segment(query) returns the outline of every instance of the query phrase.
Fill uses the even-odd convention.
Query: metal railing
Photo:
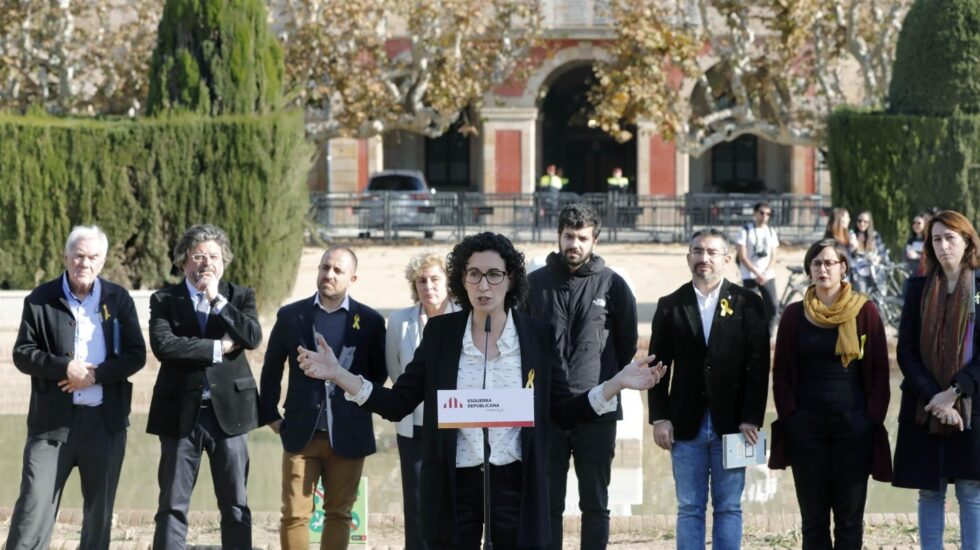
[[[551,241],[556,237],[558,213],[564,205],[579,201],[587,202],[596,209],[603,223],[603,240],[608,241],[665,242],[683,242],[698,228],[713,226],[728,230],[734,235],[738,228],[752,220],[752,205],[764,199],[772,206],[773,216],[770,222],[785,243],[810,243],[822,236],[831,204],[829,197],[816,195],[690,194],[679,196],[640,196],[616,193],[577,194],[573,193],[491,194],[468,192],[439,192],[428,195],[385,192],[374,194],[311,194],[311,220],[321,236],[332,238],[377,237],[389,240],[407,236],[456,240],[467,234],[483,231],[498,232],[518,241]]]

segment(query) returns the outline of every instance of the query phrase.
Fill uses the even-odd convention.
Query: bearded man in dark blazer
[[[313,510],[314,492],[318,481],[322,479],[325,492],[323,499],[324,520],[320,549],[341,550],[348,547],[352,514],[365,457],[376,452],[372,415],[344,398],[338,386],[307,377],[298,366],[298,347],[316,349],[317,334],[337,350],[346,369],[381,386],[387,377],[385,358],[385,322],[380,313],[350,297],[349,288],[357,279],[357,259],[353,249],[335,245],[325,251],[318,266],[317,293],[281,308],[270,336],[261,375],[261,421],[280,435],[284,450],[282,465],[282,512],[280,534],[280,549],[308,549],[308,524]],[[288,361],[288,380],[283,417],[278,409],[284,368]]]
[[[184,548],[187,531],[187,512],[203,452],[208,454],[221,521],[222,548],[251,548],[251,515],[247,502],[246,482],[249,466],[247,432],[258,426],[258,396],[256,384],[244,352],[258,347],[262,339],[254,293],[251,289],[220,280],[225,267],[233,258],[226,232],[213,225],[196,225],[189,228],[175,246],[173,262],[185,274],[184,280],[153,293],[150,305],[150,341],[152,350],[161,363],[150,406],[147,431],[160,437],[161,455],[158,474],[160,492],[153,546],[157,549]]]
[[[132,388],[128,378],[144,366],[146,350],[134,303],[127,290],[100,277],[108,249],[108,237],[96,226],[77,226],[70,233],[64,250],[65,273],[33,290],[25,299],[20,326],[13,353],[13,361],[18,370],[31,376],[31,398],[27,421],[28,435],[24,450],[20,495],[15,506],[6,543],[6,549],[48,548],[64,485],[72,469],[78,467],[83,497],[83,518],[80,548],[106,550],[109,546],[114,500],[125,452]]]
[[[724,469],[722,462],[722,435],[741,432],[749,443],[755,444],[763,421],[767,396],[770,358],[767,324],[762,301],[758,295],[724,279],[724,274],[731,264],[730,245],[725,235],[715,228],[697,231],[691,238],[687,259],[693,280],[659,301],[653,320],[650,350],[669,367],[664,381],[649,391],[649,420],[654,426],[654,443],[670,452],[678,502],[677,545],[678,550],[704,548],[706,506],[710,487],[714,521],[712,543],[714,550],[739,548],[742,532],[740,500],[744,487],[744,468]]]

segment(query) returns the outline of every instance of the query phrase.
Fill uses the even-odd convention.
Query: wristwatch
[[[961,397],[963,394],[962,388],[958,385],[960,384],[954,382],[951,386],[952,389],[954,394],[957,398]]]

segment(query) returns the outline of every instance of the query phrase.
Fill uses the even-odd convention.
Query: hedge
[[[833,204],[848,208],[854,216],[862,210],[871,210],[876,228],[892,251],[897,251],[909,234],[911,218],[917,212],[933,206],[960,211],[977,225],[980,220],[980,116],[960,115],[949,117],[930,117],[838,110],[828,120],[828,161],[833,183]]]
[[[291,290],[300,254],[308,202],[306,182],[312,152],[304,137],[302,113],[279,112],[262,115],[215,117],[186,116],[114,121],[61,119],[0,115],[0,281],[2,288],[30,288],[62,272],[64,240],[73,225],[97,223],[106,231],[111,244],[103,275],[131,288],[152,289],[181,279],[170,260],[175,242],[188,225],[210,221],[228,232],[235,258],[226,271],[226,279],[255,288],[260,309],[276,307]]]

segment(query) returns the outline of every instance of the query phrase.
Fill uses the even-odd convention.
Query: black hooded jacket
[[[557,346],[562,356],[570,389],[574,393],[586,392],[598,384],[611,378],[635,356],[638,336],[636,300],[624,279],[606,266],[602,258],[595,255],[575,272],[571,273],[560,254],[553,252],[548,256],[546,266],[529,274],[530,290],[526,305],[528,315],[551,322],[555,329]],[[620,406],[615,414],[608,414],[618,419],[623,418]]]

